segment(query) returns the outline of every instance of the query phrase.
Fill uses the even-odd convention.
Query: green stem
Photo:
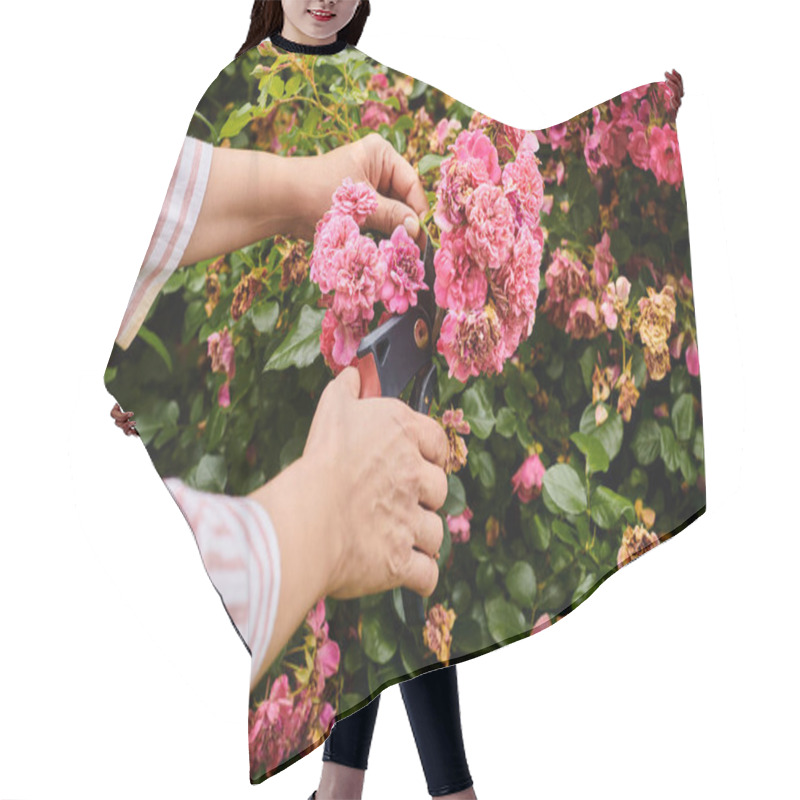
[[[194,116],[195,116],[208,126],[214,138],[214,143],[216,146],[219,142],[219,136],[215,128],[212,124],[203,114],[196,110],[195,109]]]

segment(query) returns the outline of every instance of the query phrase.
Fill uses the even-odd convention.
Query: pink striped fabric
[[[176,477],[168,477],[164,482],[192,529],[206,570],[238,632],[251,653],[251,678],[257,673],[264,659],[274,627],[280,590],[280,559],[278,541],[270,518],[264,508],[251,498],[204,492],[193,489]]]
[[[213,146],[194,137],[186,136],[180,152],[158,220],[115,341],[123,349],[127,349],[137,333],[158,293],[179,264],[195,226],[207,185],[213,150]]]

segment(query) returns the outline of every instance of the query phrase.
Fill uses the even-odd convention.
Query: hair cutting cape
[[[435,668],[464,661],[537,633],[570,613],[614,572],[684,529],[705,510],[705,474],[700,381],[685,191],[675,122],[666,82],[645,83],[544,130],[521,130],[488,117],[421,81],[379,63],[351,45],[329,55],[288,51],[268,38],[224,67],[201,100],[186,133],[199,144],[272,152],[284,157],[321,154],[377,131],[417,170],[430,204],[423,224],[435,250],[435,282],[422,284],[422,253],[400,228],[391,237],[363,225],[374,200],[374,188],[343,179],[311,241],[281,233],[204,261],[167,270],[158,290],[133,295],[104,377],[108,391],[135,417],[142,440],[161,478],[178,477],[195,490],[237,497],[253,491],[300,457],[321,391],[347,364],[356,363],[359,342],[385,320],[414,309],[423,290],[433,290],[440,322],[433,348],[436,394],[430,411],[448,431],[451,448],[438,586],[413,617],[400,589],[353,600],[322,599],[249,695],[250,782],[259,783],[323,744],[333,722],[361,708],[388,686]],[[198,216],[196,200],[183,213]]]

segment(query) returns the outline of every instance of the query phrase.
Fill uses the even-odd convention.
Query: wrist
[[[287,565],[282,574],[294,576],[294,580],[302,579],[303,591],[308,594],[308,607],[325,594],[335,589],[340,560],[339,538],[336,534],[337,526],[331,522],[332,513],[327,494],[328,482],[308,459],[301,456],[271,480],[247,496],[257,501],[268,513],[278,538],[282,561]]]
[[[311,156],[280,156],[276,154],[261,152],[258,164],[258,199],[253,210],[261,239],[278,234],[298,238],[307,238],[309,232],[306,225],[304,214],[308,206],[306,199],[308,188],[308,164],[315,158]]]

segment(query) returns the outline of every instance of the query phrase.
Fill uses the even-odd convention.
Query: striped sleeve
[[[126,350],[135,337],[158,293],[179,264],[194,229],[207,185],[214,146],[194,137],[186,136],[179,155],[160,214],[119,330],[115,341]]]
[[[204,492],[193,489],[176,477],[168,477],[164,482],[192,530],[208,575],[219,594],[233,623],[251,654],[251,677],[256,674],[264,660],[274,627],[280,590],[280,562],[278,542],[271,519],[263,507],[251,498]]]

